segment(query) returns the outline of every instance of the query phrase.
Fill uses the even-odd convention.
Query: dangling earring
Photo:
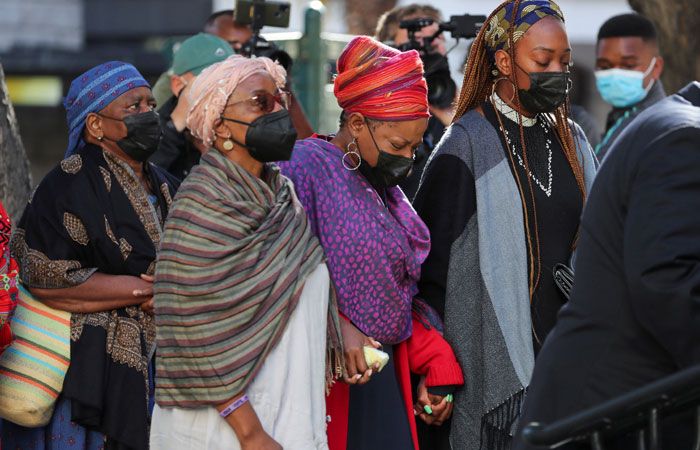
[[[509,78],[505,76],[502,76],[502,77],[495,79],[492,86],[491,93],[491,98],[493,98],[495,94],[495,90],[498,83],[499,82],[503,80],[507,80],[508,81],[512,84],[513,88],[513,93],[511,98],[508,103],[512,104],[515,98],[516,91],[517,89],[517,85]]]
[[[222,145],[223,149],[227,152],[231,151],[234,147],[234,142],[229,138],[225,140]]]
[[[357,144],[355,137],[351,142],[346,145],[346,151],[343,156],[341,162],[342,160],[343,167],[347,170],[353,171],[357,170],[361,166],[362,160]],[[355,155],[358,161],[354,167],[349,164],[346,159],[349,155],[351,156]]]

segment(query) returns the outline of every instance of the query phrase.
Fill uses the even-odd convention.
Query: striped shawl
[[[291,182],[274,166],[265,166],[263,180],[255,177],[214,150],[207,153],[181,186],[167,221],[156,270],[155,293],[157,344],[156,400],[160,406],[193,407],[220,404],[243,392],[252,381],[269,353],[280,339],[301,294],[306,278],[324,259],[321,247],[309,228],[306,215],[295,194]],[[330,301],[328,325],[334,346],[340,342],[335,302]]]

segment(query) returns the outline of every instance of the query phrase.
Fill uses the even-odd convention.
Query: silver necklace
[[[544,120],[538,120],[539,123],[545,134],[545,145],[548,155],[547,169],[548,171],[548,179],[546,187],[542,182],[542,181],[525,166],[522,156],[516,151],[516,147],[513,143],[507,130],[501,127],[501,131],[505,134],[505,139],[512,153],[517,159],[519,164],[526,171],[528,175],[545,194],[548,198],[551,197],[553,181],[552,162],[552,156],[553,154],[551,146],[552,142],[549,135],[550,132],[548,128],[544,123]]]
[[[491,101],[496,110],[503,114],[507,119],[517,123],[520,121],[524,127],[531,127],[539,123],[545,134],[545,147],[548,153],[548,182],[546,187],[525,165],[522,156],[516,151],[516,147],[513,143],[507,130],[502,127],[500,127],[505,136],[506,141],[509,148],[512,153],[517,159],[519,164],[526,171],[528,175],[545,194],[548,198],[551,197],[552,191],[553,176],[552,167],[552,142],[549,135],[550,131],[545,119],[539,115],[533,118],[523,116],[513,109],[494,92],[491,96]]]

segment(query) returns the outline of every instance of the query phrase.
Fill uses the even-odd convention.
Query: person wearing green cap
[[[190,135],[186,128],[185,120],[188,107],[187,97],[183,94],[195,78],[206,68],[229,57],[234,54],[229,44],[219,37],[205,33],[200,33],[185,40],[175,52],[169,79],[170,97],[162,105],[159,110],[163,134],[158,150],[151,156],[150,161],[164,169],[180,179],[184,179],[193,166],[197,164],[202,153],[207,150],[203,145]]]

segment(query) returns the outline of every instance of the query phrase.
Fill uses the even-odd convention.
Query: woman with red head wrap
[[[429,115],[426,83],[420,58],[416,51],[400,52],[365,36],[353,38],[338,58],[334,93],[342,110],[339,132],[331,137],[316,136],[297,142],[291,160],[280,164],[283,173],[294,182],[296,192],[309,217],[309,223],[324,249],[331,278],[336,290],[345,350],[346,366],[337,368],[344,381],[333,386],[327,401],[329,448],[333,450],[358,449],[406,450],[417,446],[415,417],[418,413],[425,422],[442,422],[451,414],[450,391],[464,382],[453,352],[438,331],[441,325],[431,320],[431,310],[415,297],[421,266],[430,248],[429,232],[397,185],[412,171],[415,148],[421,143]],[[388,366],[380,371],[365,360],[364,347],[379,347],[390,355]],[[411,371],[422,376],[417,405],[413,406],[410,379]]]

